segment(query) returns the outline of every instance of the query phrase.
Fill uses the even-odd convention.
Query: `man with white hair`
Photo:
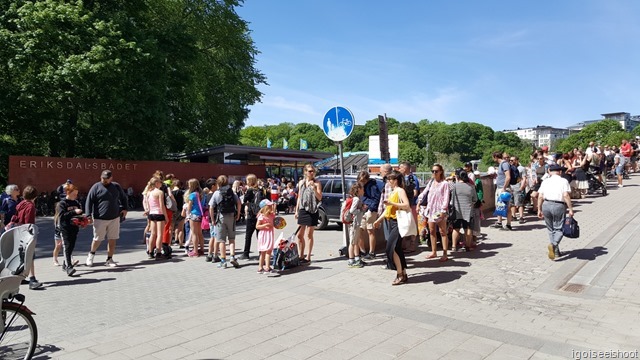
[[[549,237],[548,254],[549,259],[554,260],[562,255],[560,251],[559,245],[563,237],[563,226],[565,221],[567,208],[569,216],[573,216],[572,202],[570,197],[571,189],[567,180],[560,176],[563,168],[559,165],[555,164],[549,167],[549,173],[551,176],[544,180],[541,185],[539,190],[538,207],[538,218],[544,219],[548,232]]]

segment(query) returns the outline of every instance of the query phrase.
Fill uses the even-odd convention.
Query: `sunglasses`
[[[432,168],[431,172],[434,173],[438,173],[441,171],[439,170],[433,170]]]
[[[310,169],[312,170],[307,170],[307,172],[312,173],[316,172],[315,171],[315,170]]]

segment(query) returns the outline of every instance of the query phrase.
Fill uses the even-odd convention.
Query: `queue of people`
[[[284,196],[291,202],[287,209],[292,212],[300,228],[297,234],[300,263],[311,263],[314,240],[314,232],[319,220],[319,206],[322,199],[322,185],[316,178],[316,170],[311,163],[304,166],[304,176],[296,185],[286,180],[261,180],[251,173],[246,176],[246,184],[238,180],[231,183],[225,175],[202,181],[189,178],[184,189],[181,181],[173,175],[155,171],[144,190],[142,203],[147,222],[143,237],[148,258],[159,260],[172,258],[172,245],[176,245],[190,257],[204,256],[207,262],[217,263],[217,268],[239,267],[239,260],[249,260],[254,233],[258,239],[259,273],[272,273],[268,258],[274,247],[274,218],[278,211],[278,201]],[[396,171],[387,163],[379,170],[385,184],[381,189],[367,171],[361,172],[350,191],[347,228],[349,233],[348,267],[360,268],[376,258],[376,228],[383,227],[386,243],[384,262],[387,269],[397,271],[393,286],[408,282],[405,254],[413,252],[418,240],[428,240],[430,250],[425,258],[446,262],[452,252],[473,251],[478,245],[484,193],[480,179],[469,163],[447,178],[441,164],[433,164],[429,181],[422,188],[409,163],[403,162]],[[487,172],[494,177],[496,201],[505,201],[508,211],[498,217],[493,227],[506,231],[514,231],[513,222],[525,223],[524,211],[527,207],[545,221],[549,236],[548,257],[553,260],[561,256],[562,225],[566,215],[573,216],[571,198],[584,198],[590,188],[589,181],[599,181],[606,187],[605,175],[610,172],[618,177],[618,186],[622,187],[623,174],[636,170],[638,145],[624,140],[620,147],[597,146],[592,142],[586,150],[579,149],[563,154],[550,154],[547,147],[534,151],[527,166],[521,164],[519,157],[496,151],[493,158],[497,166]],[[128,207],[127,195],[108,169],[100,173],[100,180],[92,186],[83,205],[78,200],[78,188],[69,180],[58,188],[61,200],[56,206],[54,264],[60,265],[57,259],[59,251],[63,251],[62,269],[70,276],[75,275],[78,262],[73,256],[79,229],[92,224],[93,233],[90,251],[84,264],[92,267],[101,242],[107,239],[106,267],[116,267],[115,250],[120,234],[120,225],[126,218]],[[3,225],[35,223],[35,210],[33,203],[38,192],[31,186],[25,187],[21,202],[19,186],[8,185],[0,209]],[[411,213],[419,231],[401,238],[398,229],[397,210]],[[236,226],[241,220],[247,224],[242,252],[236,257]],[[31,268],[30,289],[42,287]],[[209,235],[209,244],[205,257],[205,235]],[[502,200],[505,193],[509,193],[508,200]],[[438,257],[438,241],[442,252]]]

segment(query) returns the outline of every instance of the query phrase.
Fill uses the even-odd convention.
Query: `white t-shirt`
[[[543,194],[545,200],[558,201],[564,202],[564,193],[570,193],[571,189],[568,181],[564,178],[558,175],[553,175],[543,181],[538,192]]]
[[[626,157],[621,154],[616,154],[614,158],[614,165],[616,161],[615,159],[619,159],[617,160],[619,161],[617,165],[619,166],[623,166],[625,165]]]

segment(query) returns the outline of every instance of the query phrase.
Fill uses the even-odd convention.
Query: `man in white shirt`
[[[548,255],[549,259],[554,260],[562,255],[559,248],[559,244],[563,237],[563,227],[565,220],[567,208],[570,217],[574,215],[570,196],[571,190],[568,181],[560,176],[562,169],[560,165],[554,164],[549,167],[549,178],[545,179],[540,186],[538,201],[538,217],[544,220],[548,231],[550,243],[548,246]]]

